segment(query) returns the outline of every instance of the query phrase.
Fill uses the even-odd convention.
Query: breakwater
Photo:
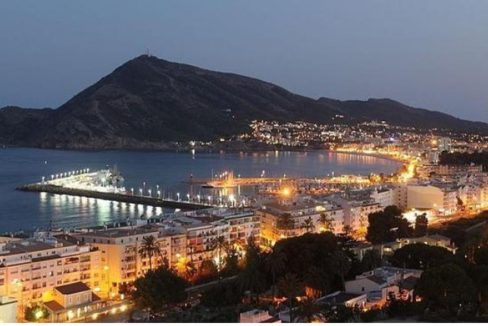
[[[121,193],[103,192],[90,190],[71,188],[49,184],[43,184],[38,183],[34,184],[31,184],[19,186],[16,189],[20,191],[33,192],[42,192],[54,194],[77,196],[101,199],[105,200],[129,203],[148,205],[159,207],[172,208],[178,208],[184,210],[194,210],[212,207],[211,205],[195,202],[170,200],[156,197],[143,196]]]

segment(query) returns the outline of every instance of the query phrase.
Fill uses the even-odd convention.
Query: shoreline
[[[64,151],[84,153],[115,152],[153,153],[163,153],[186,154],[191,153],[193,149],[196,154],[217,154],[222,153],[226,154],[247,153],[261,153],[278,151],[281,152],[295,152],[299,153],[308,152],[325,152],[343,154],[348,154],[373,157],[402,163],[408,163],[408,161],[382,154],[366,153],[354,151],[340,150],[336,150],[325,148],[283,147],[285,148],[268,147],[264,146],[260,148],[232,149],[205,149],[199,148],[177,149],[146,149],[142,148],[138,149],[134,148],[117,148],[95,149],[69,148],[46,148],[34,147],[12,146],[2,148],[3,150],[12,149],[16,149],[56,151]]]

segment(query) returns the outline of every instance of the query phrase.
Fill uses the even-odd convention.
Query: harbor
[[[123,185],[123,178],[115,167],[114,169],[101,170],[93,172],[87,169],[54,174],[47,178],[43,176],[41,182],[18,186],[16,190],[28,192],[47,193],[52,194],[78,196],[126,203],[148,205],[156,207],[171,208],[183,210],[194,210],[213,207],[213,203],[209,201],[205,202],[198,197],[195,201],[187,195],[187,200],[181,200],[179,194],[176,200],[169,198],[163,198],[159,190],[153,195],[150,189],[146,196],[141,188],[137,194],[133,189],[127,191]]]

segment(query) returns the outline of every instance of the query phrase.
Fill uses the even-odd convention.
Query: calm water
[[[367,174],[371,172],[393,172],[400,163],[384,159],[358,155],[323,152],[274,152],[221,154],[217,153],[172,153],[114,151],[90,152],[26,149],[0,149],[0,233],[21,230],[30,230],[52,224],[57,227],[102,225],[107,222],[161,213],[161,208],[147,207],[121,203],[62,195],[53,195],[21,192],[13,190],[18,185],[40,181],[41,177],[62,172],[85,168],[95,170],[116,164],[126,179],[125,187],[139,189],[144,181],[147,188],[159,186],[167,193],[188,192],[187,186],[184,182],[192,173],[195,177],[210,178],[212,171],[216,173],[225,170],[233,170],[236,175],[247,176],[258,176],[265,170],[267,176],[320,176],[333,172],[337,174]]]

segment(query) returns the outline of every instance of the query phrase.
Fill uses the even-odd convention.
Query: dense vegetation
[[[239,313],[255,308],[263,308],[272,312],[285,305],[291,313],[291,318],[296,321],[311,321],[318,316],[331,322],[360,321],[365,322],[391,318],[413,317],[428,321],[482,321],[488,314],[488,228],[481,225],[476,234],[471,233],[458,244],[459,248],[455,255],[445,248],[429,246],[422,243],[407,245],[395,251],[391,256],[383,257],[375,250],[366,251],[361,261],[347,249],[349,237],[339,237],[329,232],[317,234],[307,233],[303,236],[279,240],[271,250],[263,251],[251,237],[247,243],[243,260],[239,260],[232,247],[222,244],[222,264],[219,268],[214,261],[205,261],[191,278],[194,285],[207,281],[197,306],[182,311],[173,309],[188,301],[186,291],[190,284],[166,266],[152,270],[136,281],[133,296],[140,307],[146,307],[154,311],[166,311],[162,321],[180,321],[235,322]],[[365,312],[355,309],[318,304],[312,299],[297,300],[296,297],[305,295],[313,297],[321,296],[344,288],[344,282],[363,272],[371,270],[385,264],[406,268],[423,269],[423,273],[415,288],[415,296],[422,298],[422,302],[406,302],[391,298],[385,307]],[[397,207],[389,207],[382,212],[371,214],[372,227],[368,230],[379,243],[394,239],[400,234],[423,235],[427,226],[422,215],[417,218],[415,229],[406,224]],[[461,229],[484,220],[486,213],[473,219],[471,223],[460,220],[449,223]],[[275,296],[287,299],[277,306],[271,302]],[[387,227],[382,226],[380,221],[388,221]]]
[[[483,166],[483,169],[486,173],[488,170],[488,151],[479,151],[471,153],[465,152],[454,152],[452,153],[445,151],[441,153],[439,158],[440,164],[453,165],[468,165],[472,163]]]
[[[379,244],[393,241],[399,238],[404,238],[411,237],[414,231],[407,219],[402,217],[402,212],[397,206],[388,206],[382,211],[370,214],[368,218],[369,226],[368,224],[366,239],[373,244]]]

